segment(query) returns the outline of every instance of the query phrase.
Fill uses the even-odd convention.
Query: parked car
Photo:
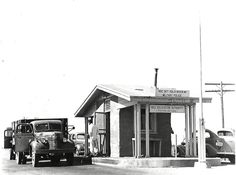
[[[233,142],[234,145],[235,139],[235,130],[231,129],[227,129],[223,128],[217,131],[217,135],[221,138],[222,138],[226,141],[229,142]]]
[[[205,129],[206,150],[206,157],[213,157],[228,158],[232,162],[230,163],[235,163],[235,152],[229,144],[222,138],[221,138],[215,134],[215,133],[208,129]],[[177,151],[178,157],[185,157],[185,145],[186,145],[183,141],[180,146],[179,144],[177,147]]]
[[[228,144],[234,152],[234,156],[235,154],[235,130],[233,129],[229,129],[223,128],[217,131],[217,135],[221,138],[223,138]]]
[[[76,153],[74,153],[78,156],[84,155],[85,153],[85,133],[81,132],[77,132],[75,133],[71,133],[69,137],[70,137],[70,141],[71,139],[74,143],[76,148]],[[88,144],[89,146],[89,141]]]

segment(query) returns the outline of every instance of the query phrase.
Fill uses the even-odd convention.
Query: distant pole
[[[220,83],[220,89],[221,93],[220,91],[221,103],[221,107],[222,121],[222,128],[226,127],[225,126],[224,115],[224,106],[223,93],[223,89],[222,80]]]
[[[219,83],[205,83],[205,85],[213,85],[218,86],[219,89],[217,90],[207,90],[204,92],[215,92],[219,94],[220,95],[221,103],[221,107],[222,123],[222,128],[225,128],[224,112],[224,99],[223,97],[225,92],[232,92],[235,90],[225,90],[224,87],[226,85],[236,85],[232,83],[223,83],[222,81]]]

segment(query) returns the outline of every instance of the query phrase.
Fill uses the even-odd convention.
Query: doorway
[[[106,156],[109,157],[110,155],[110,112],[96,112],[95,115],[95,123],[98,127],[99,131],[99,136],[98,141],[99,151],[102,156]]]

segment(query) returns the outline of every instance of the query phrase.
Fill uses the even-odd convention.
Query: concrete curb
[[[195,162],[199,161],[198,160],[197,158],[153,158],[144,158],[136,159],[132,157],[116,158],[99,158],[96,157],[92,158],[92,163],[95,164],[106,164],[115,165],[123,167],[132,168],[154,168],[173,167],[194,167]],[[207,158],[206,160],[208,164],[209,164],[212,166],[219,166],[221,165],[221,161],[220,158]]]

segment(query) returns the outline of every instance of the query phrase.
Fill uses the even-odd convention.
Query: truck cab
[[[8,130],[4,132],[4,143],[6,142],[5,147],[10,147],[10,159],[16,159],[17,164],[25,164],[27,160],[27,156],[32,158],[32,166],[34,167],[38,166],[40,160],[45,160],[49,159],[53,164],[57,165],[62,158],[66,158],[68,165],[72,165],[75,151],[75,146],[73,142],[68,139],[68,124],[66,118],[60,118],[56,119],[28,119],[20,120],[12,122],[12,130],[8,129]],[[9,136],[9,138],[6,137]]]
[[[54,165],[59,163],[61,158],[66,158],[68,165],[72,165],[73,161],[73,156],[75,151],[75,147],[74,143],[70,141],[67,137],[67,133],[63,132],[62,122],[59,120],[45,120],[41,121],[35,121],[31,122],[33,128],[34,134],[34,138],[30,143],[30,153],[32,156],[32,164],[33,166],[37,166],[39,160],[42,159],[50,159]]]

